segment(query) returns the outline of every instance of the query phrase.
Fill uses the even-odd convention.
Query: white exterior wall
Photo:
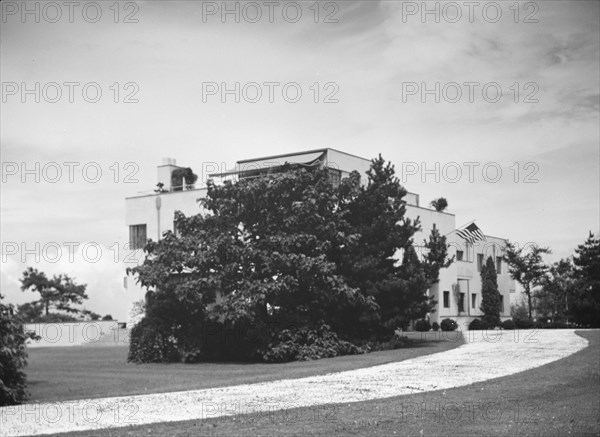
[[[484,262],[490,254],[496,263],[496,256],[502,256],[506,243],[504,239],[486,236],[486,242],[477,242],[470,250],[468,255],[464,240],[455,233],[456,225],[454,215],[429,209],[407,205],[406,217],[414,220],[419,217],[422,229],[414,235],[414,242],[418,254],[424,240],[428,239],[434,223],[442,236],[446,236],[449,247],[448,253],[449,257],[456,256],[456,250],[463,250],[465,257],[465,261],[454,261],[448,268],[440,270],[440,281],[428,292],[437,300],[436,311],[430,315],[431,322],[440,322],[445,318],[451,318],[457,321],[464,330],[470,321],[483,315],[479,308],[481,304],[481,277],[478,269],[477,254],[484,254]],[[501,320],[510,319],[510,309],[511,297],[515,291],[515,284],[509,274],[507,264],[502,260],[502,268],[497,277],[499,293],[504,297],[504,310],[501,314]],[[460,284],[467,285],[468,290],[458,290],[465,293],[464,311],[460,312],[454,290]],[[449,308],[444,308],[444,291],[449,292]],[[476,293],[476,306],[472,308],[471,295]]]
[[[194,215],[202,212],[201,206],[196,200],[206,197],[207,188],[146,195],[126,198],[126,222],[127,226],[143,224],[147,225],[147,237],[155,241],[161,238],[163,232],[169,230],[173,231],[174,213],[177,209],[187,215]],[[156,210],[157,199],[160,199],[160,210]],[[159,216],[160,218],[160,230],[159,227]]]
[[[151,194],[126,198],[126,226],[146,224],[147,238],[156,241],[161,238],[162,234],[168,230],[173,231],[175,211],[179,210],[187,216],[194,215],[204,211],[197,199],[206,197],[207,188]],[[127,275],[124,279],[124,285],[128,293],[132,294],[134,300],[144,299],[146,292],[140,285],[136,284],[135,277]],[[132,256],[140,264],[144,259],[143,249],[133,251]],[[160,199],[160,210],[156,209],[157,199]],[[130,319],[128,323],[135,324],[135,320]]]
[[[418,254],[422,251],[424,240],[428,239],[434,224],[441,234],[446,236],[455,230],[455,215],[410,205],[406,206],[406,217],[416,221],[418,217],[421,225],[421,230],[414,234],[413,241]],[[456,319],[457,311],[457,304],[450,298],[450,308],[443,308],[443,291],[452,291],[452,284],[456,283],[457,275],[457,267],[456,263],[452,263],[448,268],[440,270],[439,279],[439,283],[433,286],[429,291],[429,295],[434,297],[437,302],[436,311],[430,314],[430,321],[439,323],[443,319],[448,317]],[[449,247],[449,257],[455,256],[456,247]]]

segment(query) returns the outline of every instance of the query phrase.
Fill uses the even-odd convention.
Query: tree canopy
[[[421,225],[405,217],[405,191],[395,176],[394,167],[380,157],[372,161],[365,186],[360,184],[360,176],[356,171],[335,187],[331,182],[328,169],[309,169],[285,167],[281,173],[244,179],[217,185],[209,180],[207,195],[201,202],[210,213],[188,217],[176,212],[175,223],[177,235],[168,231],[159,242],[150,241],[145,248],[147,255],[143,264],[130,270],[149,291],[146,308],[146,319],[155,321],[151,329],[159,329],[162,338],[174,338],[180,356],[192,353],[205,359],[211,353],[205,325],[211,324],[229,329],[251,327],[261,333],[247,349],[237,346],[236,351],[255,357],[274,345],[283,330],[288,328],[305,334],[283,336],[287,338],[309,338],[306,332],[326,333],[329,342],[338,335],[345,340],[391,332],[432,310],[434,302],[426,296],[427,289],[438,280],[439,269],[448,264],[444,237],[435,232],[425,245],[427,253],[421,261],[413,250],[413,236]],[[221,349],[217,354],[221,357],[234,351]]]
[[[32,291],[40,294],[40,299],[27,308],[27,312],[37,312],[41,307],[47,316],[51,310],[60,311],[64,311],[68,313],[78,313],[80,310],[74,306],[83,303],[83,300],[88,298],[85,292],[87,285],[83,284],[77,284],[74,279],[65,274],[55,275],[49,279],[46,274],[32,267],[28,267],[23,273],[21,281],[21,291]]]
[[[600,327],[600,238],[596,237],[590,232],[588,239],[577,247],[573,259],[575,280],[573,298],[570,310],[576,323],[586,326],[595,327]]]
[[[529,251],[525,250],[527,246],[519,248],[512,243],[507,241],[507,250],[504,258],[508,265],[511,277],[523,286],[526,295],[528,299],[528,308],[529,318],[532,319],[532,311],[533,307],[532,298],[532,294],[534,287],[542,285],[544,277],[548,269],[547,265],[543,261],[542,255],[551,253],[550,248],[534,245],[530,246]]]

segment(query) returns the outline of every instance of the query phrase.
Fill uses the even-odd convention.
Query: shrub
[[[447,319],[443,319],[441,323],[441,327],[442,331],[453,331],[457,329],[458,328],[458,324],[453,320],[449,318],[445,318]]]
[[[488,323],[485,320],[475,319],[469,324],[469,330],[487,330],[489,327]]]
[[[530,329],[534,327],[534,322],[527,318],[522,319],[518,318],[513,319],[513,320],[517,329]]]
[[[506,321],[502,322],[501,327],[506,330],[514,330],[516,327],[516,325],[514,321],[509,319],[510,320],[504,320]]]
[[[427,332],[431,329],[431,325],[429,321],[424,319],[421,319],[416,322],[415,326],[415,330],[421,332]]]
[[[440,328],[439,324],[436,322],[435,321],[432,325],[432,330],[434,331],[438,331]]]
[[[25,343],[28,338],[38,338],[34,333],[26,333],[21,322],[14,314],[14,309],[13,305],[6,305],[1,302],[2,296],[0,294],[0,406],[5,406],[19,404],[26,400],[27,395],[26,388],[26,376],[23,370],[27,364],[27,355]]]
[[[539,329],[564,329],[569,327],[563,322],[549,322],[539,321],[534,323],[533,322],[533,327]]]
[[[166,336],[162,333],[166,331],[159,321],[153,318],[145,317],[133,327],[130,333],[130,339],[128,361],[136,363],[165,362],[171,362],[178,361],[181,357],[177,350],[176,342],[172,336]]]
[[[321,324],[317,329],[311,329],[306,327],[292,330],[288,329],[282,331],[276,335],[276,341],[268,345],[263,355],[264,361],[271,362],[286,362],[296,360],[305,361],[338,356],[364,353],[368,352],[368,348],[361,348],[349,342],[339,339],[336,333],[331,331],[329,326],[325,324]]]

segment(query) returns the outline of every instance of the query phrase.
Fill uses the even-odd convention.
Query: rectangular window
[[[462,293],[462,291],[459,295],[458,307],[458,311],[460,312],[464,312],[464,307],[465,293]]]
[[[456,253],[456,257],[457,261],[463,261],[464,259],[464,252],[460,250],[457,250]]]
[[[341,171],[339,170],[329,168],[328,171],[329,180],[332,186],[335,188],[339,187],[339,186],[341,182]]]
[[[496,270],[497,274],[501,274],[502,272],[502,257],[496,257]]]
[[[474,309],[476,309],[477,294],[473,293],[471,296],[471,307]]]
[[[465,244],[465,249],[466,261],[469,262],[473,262],[473,256],[474,250],[472,245],[468,243]]]
[[[129,228],[129,237],[130,249],[133,250],[141,249],[145,246],[147,239],[146,228],[146,224],[140,224],[138,225],[131,225]]]
[[[479,273],[480,271],[481,273],[484,262],[484,255],[482,254],[477,254],[477,267]]]
[[[448,291],[444,291],[443,294],[443,304],[444,308],[450,308],[449,299],[450,292]]]
[[[504,297],[501,293],[500,298],[500,313],[504,313]]]

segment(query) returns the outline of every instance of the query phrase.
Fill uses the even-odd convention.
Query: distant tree
[[[554,263],[550,267],[546,275],[542,280],[541,287],[537,292],[535,296],[535,305],[536,313],[546,318],[551,318],[553,322],[560,321],[567,321],[568,317],[568,311],[569,299],[573,300],[572,296],[574,292],[574,267],[570,259],[566,258]]]
[[[508,265],[511,277],[523,286],[526,295],[528,300],[528,311],[529,319],[532,320],[532,297],[534,288],[542,284],[544,278],[548,268],[543,262],[542,255],[551,253],[549,248],[534,245],[526,252],[525,247],[519,248],[507,241],[507,250],[504,258]]]
[[[573,259],[575,269],[574,273],[575,283],[573,302],[569,308],[575,322],[581,325],[593,327],[600,327],[600,238],[597,238],[590,232],[589,238],[575,249],[576,254]]]
[[[480,309],[483,313],[482,320],[486,322],[488,326],[500,326],[500,295],[497,282],[497,273],[495,268],[495,264],[492,257],[488,257],[481,270],[482,298]]]
[[[529,320],[528,313],[528,309],[523,299],[519,299],[521,300],[511,303],[511,317],[515,320]]]
[[[85,284],[80,285],[75,283],[74,279],[66,275],[55,275],[51,278],[48,278],[45,273],[31,267],[22,273],[24,274],[21,280],[21,291],[31,291],[39,293],[41,298],[37,302],[43,304],[45,314],[48,315],[51,309],[72,313],[76,313],[81,310],[73,307],[73,305],[78,305],[88,298],[85,292],[87,285]]]
[[[435,199],[429,203],[435,210],[439,212],[443,212],[448,206],[448,202],[447,201],[444,197],[439,197],[441,198]]]
[[[29,302],[17,306],[17,314],[20,319],[23,323],[34,323],[39,322],[39,320],[42,316],[44,312],[44,307],[43,303],[39,302]]]
[[[103,316],[101,320],[106,321],[112,321],[113,319],[113,317],[112,316],[107,314],[108,315]]]
[[[96,321],[101,319],[101,315],[90,310],[85,309],[81,311],[81,316],[82,316],[84,320]]]

